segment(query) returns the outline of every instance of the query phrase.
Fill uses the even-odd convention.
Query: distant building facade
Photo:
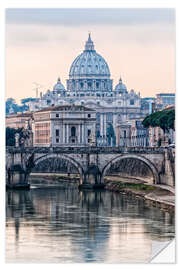
[[[142,108],[146,113],[150,114],[154,111],[155,101],[156,99],[152,97],[145,97],[147,98],[142,98],[141,100],[141,104]]]
[[[26,129],[28,125],[28,123],[32,121],[33,113],[31,112],[25,112],[23,113],[11,114],[6,117],[6,127],[13,128],[15,129],[22,128]]]
[[[116,86],[113,89],[113,81],[110,77],[110,70],[108,65],[104,58],[95,51],[93,42],[89,34],[84,50],[78,57],[77,55],[70,68],[66,90],[59,77],[51,92],[49,89],[44,95],[40,94],[40,97],[33,101],[29,102],[29,107],[31,111],[37,111],[50,106],[70,105],[74,104],[79,106],[81,105],[93,109],[97,112],[96,124],[96,134],[98,145],[116,145],[116,136],[115,129],[118,124],[131,119],[143,118],[148,114],[149,110],[142,110],[140,93],[137,93],[133,90],[128,91],[121,78]]]
[[[117,145],[123,147],[148,147],[149,145],[149,130],[142,125],[142,120],[144,119],[132,119],[134,120],[130,120],[125,123],[119,124],[116,128]]]
[[[170,105],[175,106],[175,93],[159,93],[161,94],[157,94],[156,97],[156,111],[161,110],[165,108]]]
[[[70,130],[65,126],[61,127],[61,131],[66,130],[64,134],[59,136],[53,136],[51,127],[54,120],[46,118],[45,120],[38,118],[39,116],[46,117],[55,114],[48,112],[49,108],[65,107],[70,109],[73,106],[85,107],[97,114],[96,117],[95,139],[98,146],[113,146],[118,145],[147,146],[149,143],[149,133],[144,128],[141,123],[146,116],[157,110],[161,110],[167,106],[175,103],[175,94],[171,93],[167,94],[157,94],[157,98],[149,97],[145,98],[141,98],[140,93],[137,93],[133,90],[128,91],[126,86],[123,82],[121,77],[115,88],[112,81],[109,66],[103,57],[96,52],[90,33],[87,41],[86,41],[84,50],[80,55],[75,58],[70,68],[66,88],[64,86],[59,77],[52,90],[48,90],[45,94],[40,93],[40,97],[34,99],[30,98],[30,101],[25,103],[33,113],[35,130],[33,131],[34,137],[33,141],[35,145],[61,145],[69,143],[72,144],[83,144],[76,139],[72,141],[69,136]],[[24,125],[25,117],[20,120],[20,116],[16,115],[13,121],[13,116],[6,120],[7,124],[13,127],[20,127]],[[156,140],[153,134],[152,145],[154,145]],[[73,119],[73,113],[69,113],[69,116]],[[75,133],[79,135],[79,126]],[[84,117],[81,115],[80,120]],[[62,118],[65,117],[60,114]]]
[[[86,146],[90,145],[95,142],[96,130],[96,112],[93,110],[80,105],[79,106],[73,105],[66,105],[62,106],[54,106],[48,107],[34,113],[33,132],[34,133],[33,140],[34,138],[33,145],[36,146],[70,146]]]

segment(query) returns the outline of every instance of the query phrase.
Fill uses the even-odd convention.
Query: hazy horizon
[[[175,92],[175,9],[78,9],[6,9],[6,98],[13,97],[18,103],[22,98],[31,97],[35,97],[35,93],[33,82],[36,82],[43,87],[39,90],[45,93],[49,88],[51,91],[59,76],[65,87],[68,76],[70,67],[75,58],[84,50],[84,45],[90,31],[96,50],[108,63],[113,81],[113,89],[118,82],[121,76],[129,91],[133,89],[141,94],[142,97],[154,96],[158,93],[163,92]]]

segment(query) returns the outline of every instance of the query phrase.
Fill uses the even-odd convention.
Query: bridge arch
[[[56,158],[58,159],[67,161],[75,167],[79,173],[80,177],[80,181],[83,181],[84,176],[84,172],[83,168],[79,162],[72,157],[69,156],[69,155],[54,153],[48,153],[50,154],[46,154],[36,158],[35,156],[34,161],[34,165],[32,169],[36,167],[37,165],[43,161],[44,161],[50,158]]]
[[[102,182],[104,182],[104,177],[106,174],[106,173],[111,166],[118,161],[131,158],[132,159],[137,159],[143,162],[149,168],[152,173],[153,177],[153,184],[158,184],[159,182],[159,176],[157,168],[155,166],[150,160],[143,156],[132,154],[123,154],[114,158],[106,164],[102,171],[101,183]]]

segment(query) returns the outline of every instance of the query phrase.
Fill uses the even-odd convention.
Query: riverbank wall
[[[105,189],[111,191],[123,194],[134,196],[134,198],[142,198],[147,206],[152,206],[157,207],[164,211],[173,212],[175,211],[174,194],[167,190],[154,186],[147,185],[146,189],[146,185],[140,184],[141,185],[136,184],[119,182],[116,181],[116,182],[108,180],[105,183]]]

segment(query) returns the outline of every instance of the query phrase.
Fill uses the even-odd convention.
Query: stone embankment
[[[151,185],[143,183],[137,180],[136,183],[134,180],[133,183],[130,179],[126,179],[119,181],[114,181],[107,179],[105,181],[105,189],[123,194],[133,195],[136,199],[137,198],[141,197],[145,202],[147,206],[153,206],[158,207],[163,210],[166,211],[170,211],[174,212],[175,210],[175,190],[170,187],[163,185]]]

